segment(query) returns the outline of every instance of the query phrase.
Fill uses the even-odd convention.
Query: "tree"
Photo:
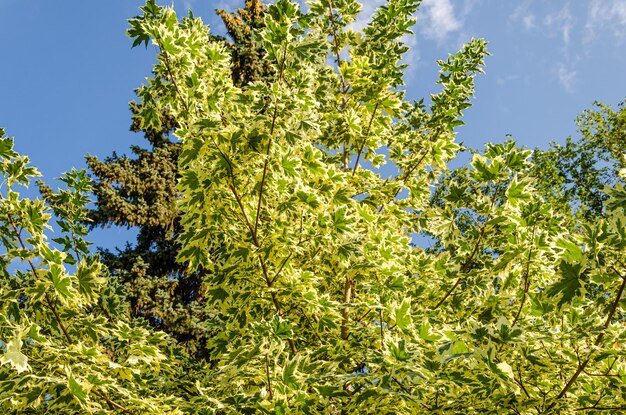
[[[622,101],[615,112],[610,106],[598,102],[594,103],[594,108],[587,110],[576,120],[580,137],[576,140],[569,136],[563,146],[553,142],[547,151],[536,150],[533,156],[537,176],[540,180],[542,188],[552,193],[559,203],[573,207],[580,214],[586,217],[599,216],[603,214],[608,196],[604,191],[604,186],[613,186],[618,180],[618,172],[626,166],[624,156],[626,152],[626,101]]]
[[[209,361],[186,360],[163,340],[151,352],[164,368],[157,376],[143,365],[129,382],[101,389],[99,375],[75,380],[84,386],[79,399],[68,402],[86,412],[225,414],[238,413],[299,414],[554,413],[569,414],[591,412],[619,413],[624,410],[623,297],[626,281],[625,251],[626,171],[620,170],[617,184],[610,189],[603,217],[573,217],[554,203],[534,176],[531,152],[512,143],[488,144],[483,154],[475,154],[470,164],[440,185],[443,204],[431,203],[431,191],[460,147],[453,140],[487,53],[484,40],[471,39],[459,52],[439,62],[441,92],[431,96],[431,105],[405,102],[402,90],[402,37],[409,32],[419,1],[392,0],[379,9],[361,34],[348,28],[360,9],[357,1],[313,1],[305,14],[294,1],[280,0],[268,7],[260,37],[275,76],[271,83],[255,82],[244,88],[233,84],[229,49],[210,38],[202,21],[190,17],[178,20],[173,10],[148,0],[128,32],[136,42],[153,42],[159,50],[153,78],[138,90],[140,128],[160,130],[164,110],[177,120],[176,135],[183,141],[179,157],[181,226],[179,259],[192,269],[205,268],[205,310],[214,331],[208,342]],[[2,389],[13,392],[0,402],[9,410],[23,409],[28,395],[14,386],[30,376],[11,346],[2,356]],[[137,340],[128,337],[114,346],[115,363],[132,365]],[[67,343],[58,324],[40,318],[32,308],[24,313],[54,334],[55,346]],[[425,231],[440,241],[440,250],[423,250],[414,243],[414,235]],[[93,313],[79,309],[65,319],[79,332]],[[77,360],[67,363],[72,372],[93,373],[100,362]],[[35,340],[21,342],[27,353],[51,353]],[[69,397],[73,383],[69,380],[48,394]],[[97,393],[111,394],[116,400],[109,406]],[[103,320],[96,333],[111,333]],[[40,402],[31,409],[43,413],[47,404]],[[4,278],[0,294],[11,295]]]
[[[50,195],[61,236],[53,239],[56,248],[48,242],[46,236],[51,216],[43,201],[22,198],[19,193],[39,172],[30,165],[27,157],[18,155],[13,149],[13,139],[6,137],[4,130],[0,129],[0,172],[2,179],[0,194],[1,265],[0,288],[0,408],[4,414],[44,413],[55,414],[111,413],[177,413],[177,399],[171,393],[181,385],[175,377],[186,377],[175,357],[179,353],[165,335],[127,320],[121,287],[105,277],[106,273],[98,258],[89,252],[88,243],[84,240],[87,196],[92,190],[85,172],[72,170],[61,179],[68,188]]]
[[[131,146],[131,157],[114,154],[103,160],[87,155],[87,164],[94,178],[95,209],[89,213],[89,227],[125,226],[138,228],[138,235],[135,243],[115,252],[101,250],[102,261],[114,276],[125,286],[131,314],[137,318],[145,318],[151,325],[172,335],[191,353],[198,357],[207,357],[206,342],[211,335],[210,318],[203,311],[203,279],[205,271],[200,268],[192,270],[175,260],[180,246],[176,240],[181,231],[176,204],[178,194],[176,183],[179,178],[177,164],[181,144],[171,134],[176,126],[176,120],[167,110],[159,113],[159,128],[141,128],[140,105],[131,102],[130,107],[134,117],[131,131],[144,133],[150,147]],[[233,15],[221,9],[216,11],[224,22],[232,43],[222,37],[212,36],[215,41],[222,42],[232,53],[232,77],[235,84],[244,87],[254,81],[271,78],[271,68],[264,60],[264,53],[258,42],[257,33],[263,26],[264,6],[260,0],[247,0],[244,8]],[[52,190],[40,182],[41,193],[45,196],[51,195]]]
[[[472,74],[480,70],[485,43],[474,40],[441,64],[443,92],[432,97],[431,111],[402,102],[400,57],[404,49],[399,40],[409,26],[416,3],[395,1],[380,9],[361,37],[345,29],[358,9],[354,3],[313,2],[308,15],[301,15],[293,3],[281,0],[269,9],[263,39],[278,77],[271,86],[255,85],[243,92],[227,80],[228,56],[218,45],[197,45],[203,29],[188,21],[177,27],[170,11],[155,8],[135,24],[137,34],[150,32],[161,51],[157,78],[139,92],[154,108],[171,108],[181,125],[176,134],[184,141],[180,160],[183,220],[181,259],[212,269],[207,294],[220,326],[211,341],[213,365],[207,393],[242,410],[311,412],[414,413],[431,411],[477,413],[497,409],[523,412],[622,407],[622,398],[609,387],[623,369],[614,358],[614,344],[619,338],[618,311],[624,287],[620,209],[612,210],[609,219],[586,225],[585,233],[571,234],[563,223],[572,220],[545,204],[531,177],[530,153],[510,145],[491,145],[484,155],[476,155],[461,179],[449,187],[445,207],[429,206],[430,186],[458,147],[453,142],[453,131],[472,91]],[[445,249],[433,254],[411,247],[410,235],[423,229],[439,237]],[[400,172],[387,180],[361,163],[380,166],[390,159]],[[454,219],[457,212],[466,212],[469,224],[462,233]],[[328,52],[335,55],[337,72],[326,66]],[[176,39],[185,39],[189,48],[173,48]],[[349,59],[342,58],[342,49],[348,48]]]

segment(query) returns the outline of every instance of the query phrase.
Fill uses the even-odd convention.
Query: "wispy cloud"
[[[575,93],[575,86],[577,79],[577,71],[567,68],[562,62],[556,67],[556,74],[558,78],[559,82],[566,92],[571,93]]]
[[[523,15],[522,21],[526,29],[532,29],[534,26],[535,28],[535,17],[533,14],[529,14],[524,16]]]
[[[511,82],[517,81],[521,79],[521,75],[508,75],[504,76],[501,76],[496,79],[496,83],[498,86],[502,86]]]
[[[409,51],[406,52],[403,57],[403,62],[408,64],[409,68],[404,73],[404,79],[406,83],[410,82],[414,79],[415,69],[414,69],[421,59],[421,55],[418,46],[418,41],[415,35],[405,35],[402,39],[405,45],[409,46]]]
[[[587,39],[591,39],[596,36],[597,32],[608,29],[615,36],[621,39],[626,38],[626,0],[592,0],[589,4],[588,18],[585,26]]]
[[[574,24],[574,17],[571,12],[569,3],[567,3],[557,12],[549,14],[544,17],[543,23],[548,29],[557,31],[560,35],[564,43],[568,45],[571,39],[571,35]]]
[[[468,15],[477,5],[483,2],[483,0],[463,0],[463,3],[462,8],[460,13],[463,17],[464,16]]]
[[[515,22],[518,21],[522,22],[523,25],[526,30],[530,30],[536,27],[536,18],[535,14],[530,11],[529,8],[532,2],[528,0],[523,2],[516,7],[513,12],[509,17],[510,20]]]
[[[422,10],[420,16],[419,21],[426,23],[422,28],[422,33],[426,36],[441,42],[446,38],[449,33],[457,31],[462,28],[462,24],[455,14],[454,7],[450,0],[424,0],[422,3]]]

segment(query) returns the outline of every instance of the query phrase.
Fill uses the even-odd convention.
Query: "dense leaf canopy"
[[[305,14],[293,0],[279,0],[269,6],[255,34],[269,69],[264,77],[244,84],[233,77],[232,50],[213,37],[199,18],[178,19],[174,11],[149,0],[128,29],[135,45],[152,42],[159,50],[152,77],[138,91],[137,115],[140,129],[162,131],[164,114],[176,120],[175,135],[182,142],[178,158],[179,260],[192,272],[203,268],[203,327],[210,331],[206,359],[199,359],[178,346],[173,338],[129,316],[123,293],[85,243],[89,181],[83,172],[72,171],[63,178],[68,188],[47,196],[63,235],[50,244],[45,236],[50,213],[42,201],[21,198],[17,190],[38,172],[12,150],[12,139],[1,136],[0,154],[3,182],[0,215],[3,272],[0,281],[0,407],[7,413],[241,414],[346,414],[621,413],[625,410],[624,306],[626,230],[626,171],[616,164],[613,186],[603,189],[602,208],[596,215],[576,214],[562,193],[568,188],[537,177],[538,158],[512,141],[489,145],[466,166],[447,174],[447,163],[456,156],[455,131],[474,91],[474,76],[482,71],[487,42],[473,38],[456,53],[438,62],[440,92],[430,96],[429,103],[407,103],[402,88],[404,36],[410,32],[418,0],[390,0],[360,33],[349,28],[361,6],[354,0],[312,0]],[[599,138],[620,133],[620,118],[604,117],[585,125]],[[619,140],[605,148],[619,161]],[[435,246],[424,250],[417,241],[427,235]]]

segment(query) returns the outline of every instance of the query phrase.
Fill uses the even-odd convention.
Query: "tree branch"
[[[344,307],[342,311],[341,336],[344,341],[348,338],[348,328],[347,326],[349,318],[349,311],[348,306],[351,302],[352,296],[353,282],[351,278],[347,274],[345,278],[344,293],[343,301],[344,303]]]
[[[69,344],[73,343],[71,338],[53,302],[48,293],[49,292],[45,292],[44,295],[45,300],[48,307],[52,312],[64,336]],[[23,250],[27,250],[24,243],[20,233],[17,228],[10,214],[8,214],[8,220],[11,227],[20,245]],[[35,278],[37,278],[37,272],[35,267],[31,260],[27,258],[27,261],[32,271]]]
[[[365,136],[361,144],[358,149],[357,156],[354,167],[352,173],[352,175],[354,175],[358,167],[361,155],[367,141],[369,137],[372,125],[380,102],[376,102],[374,109],[371,116]]]
[[[493,195],[489,208],[489,212],[481,229],[479,236],[476,241],[472,251],[466,260],[461,266],[459,273],[463,274],[468,271],[470,266],[473,262],[473,260],[478,251],[487,228],[487,224],[491,218],[493,209],[500,189],[501,183],[498,183]],[[466,276],[462,276],[458,277],[454,285],[448,290],[444,296],[431,310],[437,310],[447,299]]]
[[[598,346],[604,338],[606,331],[609,327],[618,307],[626,285],[626,279],[613,267],[611,267],[616,274],[622,279],[622,282],[603,327],[602,331],[598,335],[594,344],[594,346]],[[579,363],[577,369],[566,384],[548,407],[548,410],[556,406],[556,402],[563,397],[576,381],[579,376],[585,369],[591,360],[591,353],[585,360]]]
[[[348,89],[345,79],[341,71],[342,63],[341,59],[337,34],[336,23],[334,17],[333,4],[333,0],[329,0],[329,19],[331,24],[331,28],[333,36],[334,51],[337,62],[338,71],[342,87],[341,91],[342,93],[342,103],[341,107],[344,108],[347,101],[346,97]],[[343,153],[342,157],[343,161],[343,170],[346,171],[348,170],[348,143],[344,142],[343,145]]]

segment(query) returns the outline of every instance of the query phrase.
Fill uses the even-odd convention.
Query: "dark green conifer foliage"
[[[113,252],[101,249],[102,260],[113,276],[125,285],[127,298],[134,317],[147,319],[150,324],[171,334],[192,354],[198,357],[207,357],[206,342],[211,335],[210,319],[203,312],[203,269],[190,270],[175,260],[180,245],[175,241],[181,230],[176,209],[177,192],[176,185],[178,175],[177,162],[181,144],[171,135],[177,121],[167,113],[160,114],[162,129],[140,130],[139,104],[131,103],[130,108],[133,114],[132,132],[142,132],[149,144],[148,149],[135,144],[130,147],[131,156],[113,154],[101,161],[93,155],[85,157],[94,181],[95,208],[90,212],[91,227],[125,226],[138,229],[137,241]],[[242,86],[271,77],[271,69],[264,61],[264,54],[254,35],[262,27],[265,7],[260,0],[246,0],[245,7],[232,14],[220,9],[216,11],[225,24],[230,39],[223,38],[233,53],[232,77],[237,85]],[[39,185],[44,196],[51,191],[43,185]]]
[[[224,10],[216,10],[217,14],[221,17],[226,27],[228,34],[232,41],[227,43],[232,52],[233,59],[232,64],[232,76],[234,83],[238,86],[244,86],[256,81],[272,79],[273,71],[269,62],[263,59],[265,53],[256,35],[263,24],[263,14],[266,9],[261,0],[246,0],[244,9],[238,9],[236,13],[230,13]]]

